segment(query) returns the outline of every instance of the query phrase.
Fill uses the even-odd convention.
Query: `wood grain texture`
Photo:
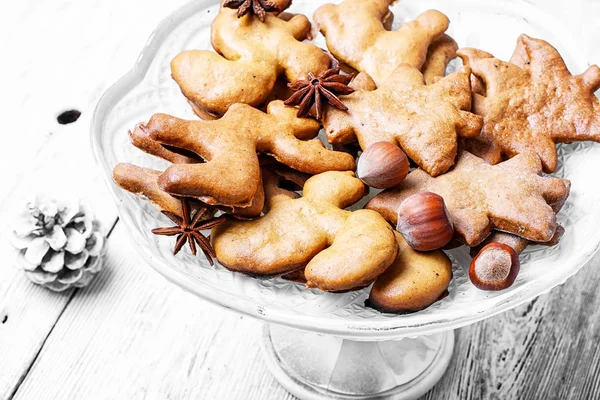
[[[80,291],[67,308],[52,331],[36,362],[18,390],[14,399],[234,399],[291,398],[283,388],[276,384],[263,363],[258,341],[260,325],[258,321],[237,315],[206,303],[170,284],[155,272],[132,250],[123,224],[118,224],[109,241],[106,269],[88,289]]]
[[[94,0],[83,2],[68,0],[45,2],[24,0],[10,3],[0,15],[0,36],[12,39],[0,41],[0,51],[7,56],[6,62],[0,64],[2,124],[4,152],[0,158],[0,221],[0,255],[2,262],[0,269],[0,399],[10,399],[27,373],[54,326],[75,292],[56,294],[30,283],[20,270],[13,268],[12,252],[6,241],[6,230],[12,213],[32,195],[44,193],[61,198],[82,197],[106,227],[112,226],[116,215],[113,202],[99,176],[89,145],[88,131],[94,107],[104,91],[132,66],[152,29],[170,11],[184,4],[188,0],[157,1],[131,0],[124,2],[117,0]],[[55,119],[58,114],[71,107],[82,111],[81,119],[71,125],[59,125]],[[144,27],[131,28],[132,16],[144,21]],[[95,17],[88,18],[92,9]]]
[[[67,167],[70,162],[77,162],[82,168],[68,174],[78,184],[72,186],[82,190],[82,195],[96,212],[98,218],[107,230],[113,225],[116,217],[116,211],[103,187],[99,185],[99,177],[89,171],[94,171],[91,158],[83,159],[89,150],[85,149],[76,157],[70,155],[70,149],[65,143],[76,141],[72,136],[75,132],[58,135],[53,135],[39,142],[42,147],[37,153],[36,161],[29,166],[27,177],[19,181],[9,192],[5,198],[0,198],[0,220],[7,222],[0,233],[0,253],[3,263],[0,273],[0,323],[0,351],[0,399],[10,398],[28,371],[58,319],[74,295],[75,291],[69,290],[62,293],[53,293],[44,288],[32,284],[15,264],[16,253],[7,242],[8,229],[14,213],[26,206],[27,200],[37,193],[52,193],[53,174],[62,175],[61,170]],[[75,195],[72,190],[63,189],[58,198],[70,198]],[[59,159],[63,161],[53,162]]]
[[[600,293],[597,289],[600,282],[600,252],[574,277],[561,286],[527,304],[458,331],[454,357],[444,377],[423,399],[592,399],[600,397],[600,349],[597,344],[600,337]]]
[[[260,323],[206,304],[165,282],[128,248],[123,228],[119,226],[110,240],[107,268],[87,290],[55,294],[31,284],[20,271],[12,268],[3,230],[0,234],[0,387],[0,399],[133,399],[152,398],[253,399],[293,399],[267,372],[257,345]],[[84,197],[108,226],[114,218],[114,207],[96,172],[88,144],[88,128],[93,108],[107,87],[130,68],[154,26],[171,11],[189,0],[152,1],[144,0],[58,0],[52,1],[22,0],[9,3],[0,16],[0,36],[12,40],[0,40],[0,51],[10,57],[10,62],[0,63],[0,105],[3,111],[3,147],[7,149],[0,158],[0,220],[7,221],[7,215],[30,194],[48,191],[67,197],[75,193]],[[600,256],[566,284],[531,303],[458,332],[454,358],[447,374],[425,399],[566,399],[600,398],[599,380],[600,356],[595,348],[599,334],[598,269]],[[600,14],[600,1],[585,0],[585,21],[574,12],[572,3],[530,1],[549,9],[574,21],[573,29],[589,37],[600,37],[600,29],[594,17]],[[68,107],[83,110],[82,118],[73,125],[59,126],[54,117]],[[599,63],[598,42],[589,40],[589,60]]]

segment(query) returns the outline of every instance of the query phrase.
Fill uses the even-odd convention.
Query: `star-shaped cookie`
[[[390,222],[397,223],[398,209],[403,200],[413,194],[421,192],[433,192],[443,197],[458,238],[470,247],[477,246],[489,235],[492,229],[511,233],[535,242],[546,242],[552,239],[557,228],[556,215],[552,206],[564,202],[569,193],[570,182],[561,179],[541,176],[541,164],[538,158],[523,154],[496,165],[490,165],[483,160],[465,151],[460,153],[457,163],[452,170],[445,174],[434,178],[419,169],[413,171],[402,184],[395,188],[384,191],[370,200],[366,207],[379,212]]]
[[[329,143],[342,144],[358,140],[362,149],[366,149],[371,144],[382,141],[393,143],[401,147],[408,156],[432,176],[436,176],[448,170],[454,163],[457,152],[457,138],[474,137],[480,132],[482,121],[480,116],[470,113],[471,103],[470,71],[467,67],[445,77],[430,85],[425,85],[423,74],[416,68],[403,63],[380,87],[374,90],[375,85],[365,73],[361,74],[350,84],[356,91],[352,94],[339,98],[348,109],[347,113],[328,106],[323,122]]]
[[[557,154],[555,144],[589,140],[600,142],[600,104],[594,92],[600,88],[600,69],[595,64],[582,74],[575,76],[570,73],[558,51],[545,41],[521,35],[510,62],[503,62],[484,52],[473,49],[461,49],[458,53],[466,65],[470,66],[474,75],[482,80],[485,87],[485,96],[474,92],[473,111],[484,117],[484,127],[476,142],[466,147],[493,164],[521,153],[532,153],[540,157],[545,172],[554,172],[557,164]]]

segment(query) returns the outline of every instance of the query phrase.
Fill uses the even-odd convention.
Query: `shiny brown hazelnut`
[[[357,177],[366,184],[372,187],[381,189],[390,188],[399,184],[406,178],[409,168],[409,164],[408,159],[403,151],[397,145],[387,142],[377,142],[367,147],[358,159],[357,173]]]
[[[520,264],[518,255],[513,248],[505,244],[494,242],[483,247],[471,262],[469,270],[469,276],[472,283],[478,288],[482,290],[494,291],[508,288],[513,284],[520,270]]]
[[[434,193],[428,192],[414,194],[402,202],[398,210],[398,220],[396,230],[400,232],[406,241],[413,249],[421,251],[429,251],[439,249],[447,245],[453,237],[454,233],[453,225],[450,220],[442,197]]]

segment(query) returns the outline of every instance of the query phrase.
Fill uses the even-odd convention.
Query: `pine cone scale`
[[[54,291],[63,291],[71,287],[85,287],[101,269],[102,265],[100,261],[105,243],[105,238],[101,232],[100,223],[91,216],[87,209],[78,203],[72,203],[64,204],[49,200],[37,199],[33,202],[28,204],[27,210],[16,223],[10,236],[10,244],[19,251],[15,261],[25,271],[25,275],[33,282]]]

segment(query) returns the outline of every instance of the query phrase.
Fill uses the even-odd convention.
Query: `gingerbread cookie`
[[[398,313],[416,312],[425,308],[446,295],[452,276],[452,265],[450,259],[441,251],[428,252],[424,253],[413,250],[406,242],[399,233],[395,232],[396,239],[399,247],[397,258],[387,270],[375,280],[366,304],[383,312]]]
[[[191,154],[182,154],[181,149],[167,148],[151,138],[147,128],[142,124],[137,124],[133,131],[129,131],[130,142],[139,149],[149,154],[173,163],[193,163],[202,162],[197,155]]]
[[[171,162],[175,164],[190,164],[202,162],[201,157],[189,151],[175,148],[168,148],[151,138],[150,133],[145,125],[139,123],[133,131],[129,132],[130,139],[134,146],[147,153]],[[119,185],[123,188],[137,194],[149,193],[154,194],[161,190],[156,181],[163,172],[147,169],[143,169],[145,174],[156,175],[156,179],[152,181],[147,179],[139,171],[136,173],[130,168],[130,177],[125,177],[126,170],[122,169],[120,172],[120,179],[130,183],[123,185]],[[219,206],[220,209],[232,214],[238,218],[249,218],[257,216],[261,214],[264,204],[264,192],[260,183],[250,205],[245,207],[233,206]],[[165,192],[165,196],[172,197]]]
[[[163,172],[147,168],[141,167],[127,163],[121,163],[116,165],[113,171],[113,180],[122,188],[148,201],[160,211],[166,211],[176,215],[183,215],[181,201],[160,189],[157,183],[158,178]]]
[[[512,248],[516,254],[521,254],[525,249],[531,245],[541,245],[550,247],[558,245],[565,231],[563,227],[559,225],[556,230],[554,235],[550,241],[541,243],[533,242],[513,234],[504,232],[494,231],[479,245],[471,249],[471,256],[475,257],[485,246],[491,243],[499,243],[504,244]]]
[[[464,63],[470,66],[474,75],[482,80],[485,86],[485,96],[474,93],[473,111],[484,117],[484,127],[478,140],[484,144],[468,147],[493,164],[522,153],[531,153],[540,157],[545,172],[552,172],[556,169],[557,161],[556,143],[590,140],[600,142],[600,103],[594,92],[600,88],[600,68],[594,65],[581,75],[575,76],[571,75],[557,50],[545,41],[521,35],[510,62],[504,62],[477,50],[463,49],[458,52]]]
[[[326,39],[328,48],[335,57],[357,70],[369,74],[378,85],[383,84],[402,62],[419,69],[425,61],[430,44],[441,36],[449,26],[449,19],[438,11],[430,10],[423,13],[414,20],[404,24],[396,31],[388,31],[383,21],[389,24],[391,14],[388,7],[396,0],[346,0],[339,4],[326,4],[318,8],[314,15],[314,21]]]
[[[230,269],[255,276],[278,276],[306,267],[305,274],[307,286],[329,291],[343,291],[367,285],[383,272],[395,260],[398,247],[391,227],[379,214],[370,210],[347,211],[343,209],[355,203],[365,195],[367,190],[364,184],[350,172],[326,172],[312,177],[305,183],[302,198],[276,187],[274,178],[265,176],[265,189],[267,196],[267,211],[264,217],[251,221],[229,221],[215,229],[212,234],[213,245],[220,263]]]
[[[263,103],[273,88],[278,76],[284,76],[291,82],[305,77],[308,72],[318,74],[328,69],[330,62],[330,56],[315,45],[303,41],[310,34],[311,24],[304,15],[295,15],[287,21],[271,14],[266,14],[264,23],[252,15],[237,18],[237,10],[222,7],[212,26],[212,44],[216,52],[201,50],[184,51],[173,59],[171,63],[172,76],[181,88],[182,92],[202,117],[206,113],[222,116],[233,103],[241,103],[257,106]]]
[[[353,170],[355,165],[353,157],[345,153],[330,151],[317,139],[311,140],[319,133],[319,123],[311,119],[296,118],[296,108],[286,107],[280,100],[270,103],[266,113],[244,104],[234,104],[221,119],[213,121],[188,121],[164,114],[155,114],[145,126],[151,138],[162,144],[190,151],[202,157],[207,162],[194,164],[173,164],[158,178],[160,188],[173,195],[195,197],[210,205],[221,205],[231,207],[246,207],[250,205],[260,185],[260,168],[257,153],[269,154],[282,163],[299,171],[314,174],[332,170]]]
[[[366,74],[361,74],[350,84],[356,91],[352,94],[339,98],[348,109],[347,113],[328,106],[322,122],[330,143],[342,144],[358,140],[363,150],[372,144],[383,141],[393,143],[401,147],[408,156],[422,168],[434,177],[448,170],[454,163],[457,152],[457,137],[475,137],[480,131],[482,122],[481,117],[469,112],[471,105],[470,70],[466,67],[441,79],[435,84],[425,85],[422,73],[416,68],[402,63],[396,70],[381,86],[374,90],[375,86]]]
[[[472,247],[477,246],[489,235],[492,229],[509,232],[534,242],[546,242],[552,239],[557,228],[556,215],[551,205],[563,202],[569,193],[569,182],[561,179],[541,176],[541,164],[537,158],[525,155],[519,155],[509,160],[494,166],[488,164],[483,160],[467,152],[460,152],[456,166],[446,174],[433,178],[422,170],[418,169],[410,173],[406,180],[398,187],[384,191],[368,202],[367,208],[380,212],[388,221],[396,223],[398,209],[403,200],[413,194],[421,192],[433,192],[443,197],[457,235],[462,242]]]
[[[421,69],[423,73],[426,84],[432,84],[442,77],[446,76],[446,69],[450,61],[456,58],[456,53],[458,49],[457,43],[448,35],[444,34],[430,45],[427,54],[426,59]]]
[[[493,257],[494,246],[486,246],[492,244],[498,244],[505,245],[511,248],[518,257],[528,246],[532,245],[557,246],[564,233],[564,228],[558,225],[554,235],[550,241],[541,243],[532,242],[526,239],[510,233],[495,231],[490,234],[481,244],[471,249],[471,257],[478,257],[479,262],[478,267],[487,270],[502,270],[502,260],[497,257]],[[564,198],[558,198],[556,203],[550,205],[555,213],[558,213],[562,208],[568,196],[564,196]],[[564,180],[567,192],[570,193],[570,181]]]

